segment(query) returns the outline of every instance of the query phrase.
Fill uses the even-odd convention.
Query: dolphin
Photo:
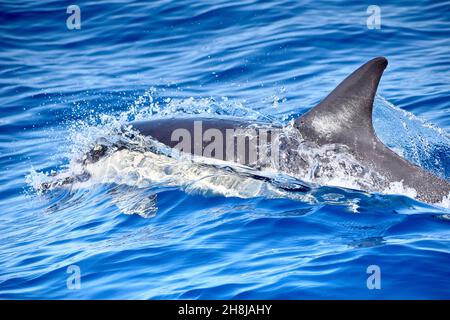
[[[450,183],[443,179],[402,158],[383,144],[376,135],[372,121],[373,103],[381,77],[388,64],[387,58],[378,57],[367,62],[347,77],[324,99],[316,106],[298,118],[294,120],[293,126],[305,141],[318,146],[331,145],[337,145],[344,146],[351,155],[366,167],[384,177],[387,182],[402,182],[404,186],[415,189],[418,200],[429,203],[437,203],[450,194]],[[284,128],[265,123],[255,123],[250,121],[231,119],[190,118],[167,118],[144,121],[132,122],[131,126],[141,134],[152,138],[171,148],[176,148],[188,153],[230,161],[237,161],[245,165],[258,168],[256,162],[251,159],[250,143],[244,144],[244,148],[239,148],[235,143],[230,146],[226,143],[212,152],[208,152],[208,144],[202,139],[193,139],[187,144],[188,148],[180,148],[180,132],[192,136],[200,135],[202,137],[209,131],[225,137],[231,131],[238,140],[240,134],[250,139],[270,141],[270,137],[280,133]],[[284,150],[289,150],[293,145],[293,141],[284,139],[279,142]],[[292,158],[289,167],[303,166],[302,160],[290,157],[288,152],[287,158]],[[231,147],[231,157],[224,156]],[[248,134],[248,130],[253,130],[252,136]]]
[[[242,175],[248,166],[261,174],[251,174],[252,178],[272,182],[262,171],[266,168],[274,169],[288,175],[304,177],[311,174],[319,181],[322,173],[326,178],[333,177],[337,164],[347,174],[357,181],[357,187],[351,188],[371,192],[389,190],[392,183],[401,183],[403,187],[415,189],[415,199],[432,204],[440,203],[450,195],[450,182],[443,179],[402,158],[383,144],[376,135],[372,121],[373,104],[381,77],[388,64],[387,58],[379,57],[367,62],[347,77],[326,97],[316,106],[285,126],[271,123],[224,117],[220,118],[192,117],[154,118],[150,120],[131,122],[125,126],[127,130],[122,131],[121,136],[132,141],[138,136],[161,144],[174,153],[164,154],[170,157],[181,154],[225,161],[221,166],[235,172],[235,166],[231,166],[228,162],[235,162],[245,166],[244,171],[238,170]],[[84,168],[123,149],[133,149],[135,144],[119,139],[112,143],[106,139],[101,139],[79,160]],[[89,180],[91,176],[89,169],[73,176],[70,172],[55,174],[56,181],[41,183],[39,189],[44,190]],[[308,191],[310,186],[301,184],[298,191]],[[158,148],[153,148],[151,143],[150,152],[160,152]],[[333,163],[333,156],[337,153],[339,161]],[[147,151],[146,146],[143,150],[139,147],[137,151]]]

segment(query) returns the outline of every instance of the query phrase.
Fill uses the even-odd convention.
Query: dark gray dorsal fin
[[[373,104],[378,85],[381,77],[388,63],[386,58],[382,57],[378,57],[366,63],[350,75],[343,81],[322,101],[315,107],[299,118],[295,120],[294,126],[299,129],[303,136],[309,140],[313,140],[319,144],[332,143],[342,143],[351,146],[357,144],[366,142],[371,143],[376,139],[372,123],[372,116]]]

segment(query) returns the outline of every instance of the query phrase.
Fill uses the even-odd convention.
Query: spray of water
[[[414,198],[417,194],[416,190],[407,188],[400,182],[388,183],[384,177],[363,166],[341,145],[314,146],[304,142],[292,124],[285,126],[280,137],[282,146],[283,139],[291,140],[289,150],[281,148],[278,166],[269,163],[257,170],[236,164],[200,157],[189,157],[170,149],[151,138],[141,136],[132,130],[128,123],[137,120],[191,115],[195,116],[240,118],[280,124],[278,120],[248,108],[242,103],[223,98],[216,100],[212,98],[159,98],[155,89],[151,88],[141,96],[124,112],[114,115],[103,114],[85,121],[72,122],[69,127],[68,143],[70,147],[65,155],[69,159],[68,165],[59,172],[42,173],[33,170],[26,180],[38,192],[64,187],[85,188],[103,184],[127,186],[127,192],[116,192],[115,203],[126,213],[144,213],[148,215],[157,209],[156,198],[149,197],[148,193],[138,191],[159,186],[180,188],[186,192],[206,195],[213,194],[235,197],[288,197],[310,202],[327,201],[327,195],[317,191],[318,186],[333,186],[379,193],[401,194]],[[434,156],[436,149],[449,148],[450,144],[449,136],[444,132],[391,105],[381,97],[377,97],[374,121],[377,132],[381,132],[380,138],[392,148],[406,158],[444,176],[448,173],[445,160]],[[94,151],[102,154],[98,161],[88,161],[87,156]],[[449,196],[438,205],[449,207]],[[98,149],[99,143],[108,147],[104,154]],[[398,134],[399,128],[404,128],[407,134]],[[143,193],[148,201],[143,201],[138,195]],[[293,166],[300,161],[307,165]],[[352,202],[353,211],[356,203]]]

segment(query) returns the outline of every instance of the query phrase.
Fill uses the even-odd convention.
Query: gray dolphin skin
[[[386,58],[378,57],[366,63],[341,82],[330,94],[315,107],[294,121],[294,126],[300,133],[304,140],[320,146],[331,144],[338,144],[346,146],[349,152],[361,163],[384,176],[390,182],[401,181],[403,185],[415,189],[419,200],[430,203],[437,203],[450,193],[450,183],[405,160],[385,146],[376,136],[372,122],[372,112],[375,95],[382,75],[388,63]],[[204,132],[209,129],[214,129],[225,135],[228,129],[243,129],[251,127],[262,128],[267,127],[267,130],[257,131],[257,136],[263,132],[269,136],[280,129],[263,123],[257,123],[225,119],[205,119],[193,118],[168,119],[135,122],[131,125],[143,135],[151,137],[172,148],[176,147],[180,140],[173,138],[174,130],[183,129],[195,136],[195,129]],[[202,153],[206,147],[201,141],[194,144],[202,144],[191,149],[191,154]],[[288,149],[290,143],[287,139],[282,147]],[[240,158],[239,150],[234,148],[238,154],[234,157]],[[201,122],[201,128],[196,128],[196,123]],[[249,159],[242,163],[249,165]],[[295,162],[291,165],[303,165]],[[241,152],[249,152],[243,148]]]

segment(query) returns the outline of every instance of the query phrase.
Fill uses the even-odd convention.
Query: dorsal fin
[[[302,133],[303,137],[314,141],[319,144],[334,143],[342,143],[350,146],[355,146],[361,143],[372,143],[376,138],[372,123],[372,116],[373,104],[377,88],[381,77],[388,63],[386,58],[382,57],[378,57],[366,63],[350,75],[344,80],[323,100],[314,108],[309,111],[295,121],[294,125]]]

